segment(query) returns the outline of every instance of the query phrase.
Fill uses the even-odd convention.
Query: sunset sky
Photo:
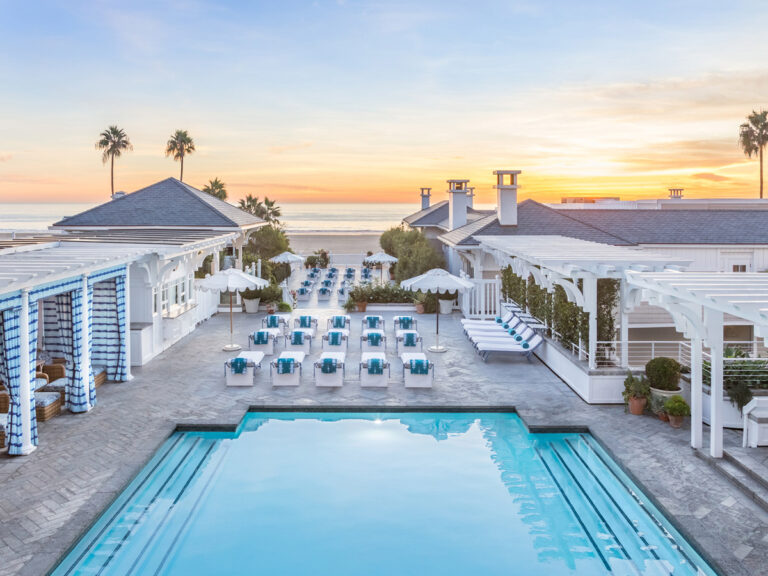
[[[178,173],[178,164],[163,155],[166,140],[175,129],[188,129],[198,149],[185,163],[185,181],[199,187],[215,176],[226,182],[232,200],[248,193],[273,197],[281,201],[411,201],[421,186],[432,186],[441,198],[447,178],[470,178],[479,191],[478,202],[492,202],[492,170],[500,168],[523,169],[521,197],[552,201],[566,195],[618,195],[624,198],[665,196],[668,186],[685,187],[687,196],[758,196],[758,165],[744,157],[737,145],[738,126],[752,109],[768,106],[768,3],[761,1],[485,1],[457,2],[452,0],[385,2],[332,1],[228,2],[97,2],[0,0],[0,201],[98,201],[109,197],[109,170],[94,147],[99,132],[114,123],[125,129],[136,148],[116,164],[116,189],[130,191]]]

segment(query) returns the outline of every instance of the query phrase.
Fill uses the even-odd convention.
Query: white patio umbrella
[[[381,271],[381,279],[383,283],[383,264],[389,264],[396,263],[398,259],[384,252],[379,252],[368,256],[364,259],[364,263],[382,264]]]
[[[434,293],[463,292],[470,290],[474,288],[474,284],[467,280],[457,277],[442,269],[432,269],[424,274],[401,282],[401,288],[408,290]],[[445,352],[447,349],[439,344],[439,305],[436,309],[436,338],[435,345],[428,348],[429,351],[436,352]]]
[[[208,275],[196,284],[203,290],[221,293],[222,292],[229,292],[230,324],[230,343],[224,346],[222,350],[229,351],[241,350],[241,346],[233,343],[233,319],[232,298],[233,292],[241,292],[245,290],[263,288],[269,285],[268,281],[246,273],[235,268],[231,268],[220,271],[213,275]]]
[[[290,264],[299,263],[303,263],[305,259],[302,256],[286,251],[272,258],[270,258],[270,262],[277,263],[286,263]]]

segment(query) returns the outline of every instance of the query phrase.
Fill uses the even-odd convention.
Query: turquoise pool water
[[[251,413],[235,434],[195,432],[175,433],[55,570],[54,575],[76,574],[131,575],[441,575],[680,575],[715,574],[587,434],[530,434],[515,414],[399,413]]]

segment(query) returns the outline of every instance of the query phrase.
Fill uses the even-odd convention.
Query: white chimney
[[[672,199],[683,199],[683,196],[684,188],[669,188],[669,198]]]
[[[467,205],[469,208],[473,208],[474,204],[475,191],[475,187],[468,187],[467,190],[468,190],[467,199]]]
[[[431,188],[421,187],[421,209],[424,210],[430,207]]]
[[[517,180],[520,170],[498,170],[493,172],[497,179],[497,183],[495,187],[497,191],[497,216],[500,224],[513,226],[517,224],[517,197],[518,185]]]
[[[449,195],[449,223],[448,221],[449,230],[453,230],[467,224],[467,184],[470,180],[461,180],[453,179],[446,182],[449,184],[448,197]]]

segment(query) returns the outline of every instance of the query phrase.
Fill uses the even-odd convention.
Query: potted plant
[[[349,290],[348,300],[354,302],[358,312],[365,312],[367,308],[367,304],[371,295],[371,290],[367,286],[358,285]]]
[[[630,372],[628,372],[624,382],[624,387],[623,396],[625,403],[629,408],[629,412],[634,415],[642,415],[644,411],[650,396],[650,388],[647,380],[645,376],[636,377]]]
[[[286,313],[290,313],[292,310],[292,306],[288,303],[284,301],[282,301],[278,304],[277,309],[278,312]]]
[[[253,314],[258,312],[258,310],[262,293],[261,289],[248,289],[241,292],[241,296],[244,306],[246,314],[247,313]]]
[[[680,364],[675,359],[664,357],[658,357],[649,361],[646,365],[645,372],[649,382],[651,395],[650,402],[651,410],[658,415],[659,413],[664,411],[663,405],[667,399],[679,393],[681,389],[679,385],[681,370]]]
[[[415,307],[416,313],[421,314],[425,314],[425,307],[426,295],[422,293],[418,293],[413,301]]]
[[[440,310],[440,314],[451,314],[453,309],[453,305],[456,298],[456,292],[447,292],[443,294],[438,294],[438,298]]]
[[[664,404],[664,410],[668,415],[670,425],[674,428],[680,428],[685,417],[690,415],[690,408],[682,396],[678,395],[673,395],[666,400]]]
[[[346,312],[351,312],[355,310],[357,305],[351,298],[348,298],[345,302],[343,306]]]
[[[269,286],[262,289],[261,294],[261,299],[265,304],[267,314],[274,314],[277,308],[277,303],[282,301],[282,289],[275,284],[270,284]]]

